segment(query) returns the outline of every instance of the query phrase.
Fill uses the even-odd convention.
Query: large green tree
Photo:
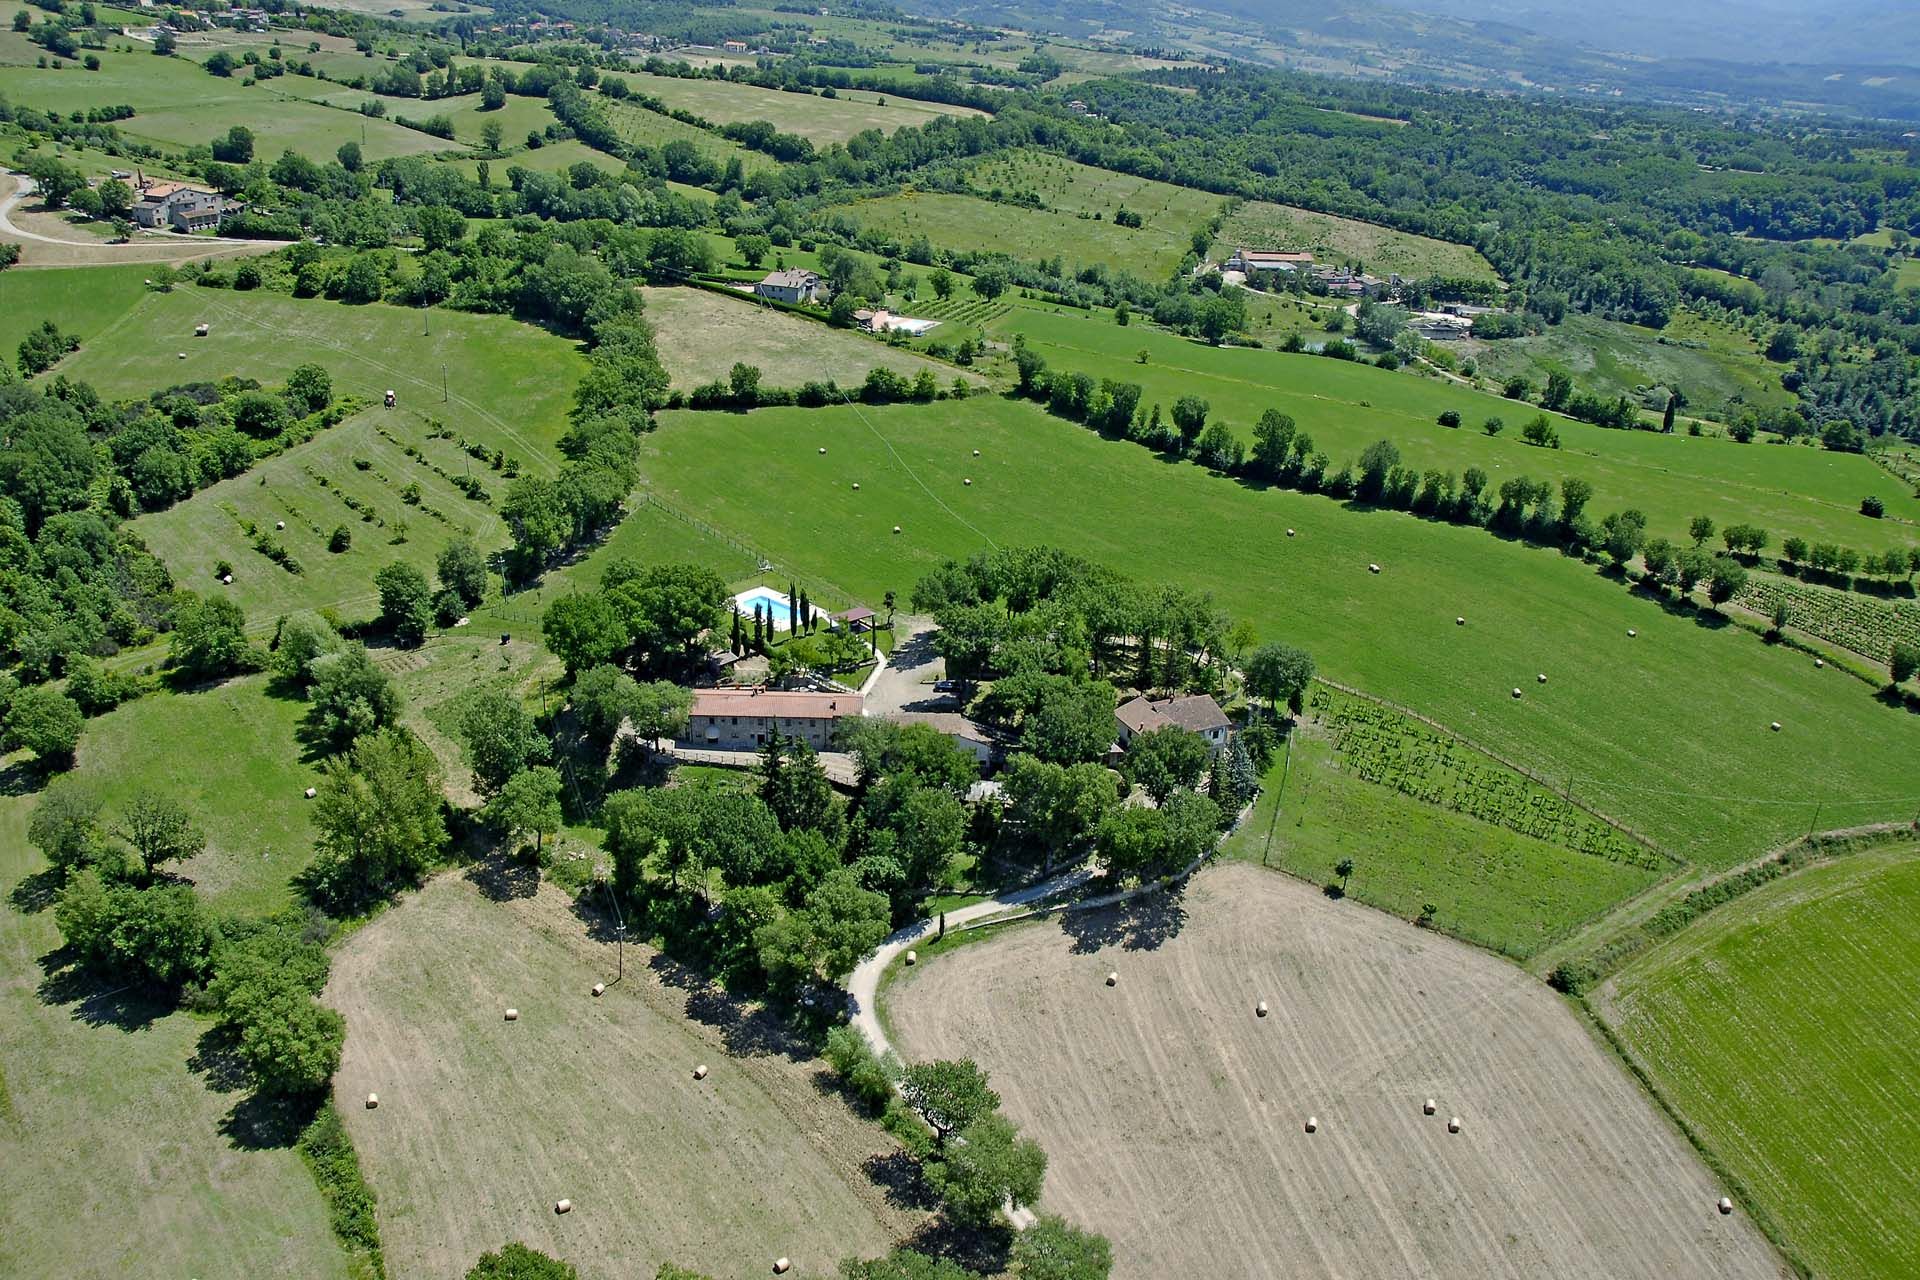
[[[497,689],[487,689],[475,696],[462,713],[460,727],[476,790],[489,797],[497,793],[511,777],[549,756],[550,745],[516,695]]]
[[[447,841],[439,765],[429,750],[404,729],[383,729],[360,737],[350,754],[331,758],[324,765],[313,808],[319,854],[308,874],[309,884],[323,904],[349,909],[363,907],[418,879],[440,854]]]
[[[1157,804],[1164,804],[1175,789],[1196,787],[1211,758],[1210,746],[1201,736],[1173,724],[1132,737],[1122,764],[1122,771],[1128,781],[1146,791]]]

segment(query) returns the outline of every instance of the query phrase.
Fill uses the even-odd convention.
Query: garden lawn
[[[655,98],[673,109],[687,110],[716,125],[767,120],[781,132],[807,137],[818,147],[845,142],[870,128],[888,132],[924,124],[941,116],[979,116],[987,114],[972,108],[865,91],[838,91],[834,99],[807,92],[789,92],[736,82],[703,78],[687,79],[641,73],[623,74],[633,92]]]
[[[1414,798],[1342,771],[1327,737],[1306,727],[1294,733],[1290,764],[1279,760],[1267,777],[1255,811],[1231,836],[1223,849],[1228,856],[1270,865],[1320,885],[1339,883],[1334,867],[1350,858],[1356,867],[1344,891],[1355,899],[1407,919],[1416,919],[1428,903],[1435,907],[1434,927],[1519,960],[1656,881],[1659,874],[1536,839]]]
[[[1599,993],[1594,1002],[1666,1098],[1713,1155],[1731,1172],[1789,1250],[1817,1275],[1893,1279],[1913,1275],[1914,1242],[1920,1239],[1920,1122],[1913,1105],[1913,1081],[1920,1076],[1920,1011],[1912,995],[1920,979],[1920,862],[1911,843],[1812,867],[1750,893],[1636,959]]]
[[[850,600],[901,592],[944,559],[992,545],[1056,544],[1148,581],[1206,590],[1222,608],[1255,623],[1262,639],[1287,640],[1311,649],[1324,673],[1432,716],[1460,734],[1533,768],[1686,857],[1728,864],[1805,827],[1818,804],[1826,826],[1911,816],[1920,756],[1920,719],[1878,704],[1865,687],[1695,611],[1671,612],[1579,561],[1468,529],[1283,491],[1259,491],[1057,420],[1028,405],[984,396],[923,406],[666,415],[644,446],[643,471],[658,494]]]
[[[1474,248],[1315,211],[1263,201],[1248,201],[1228,215],[1209,255],[1216,262],[1224,261],[1237,249],[1273,251],[1311,251],[1320,262],[1359,261],[1365,270],[1383,277],[1395,273],[1416,278],[1445,277],[1498,281],[1498,275],[1489,262]]]
[[[1649,534],[1683,541],[1691,517],[1705,514],[1718,524],[1751,523],[1769,531],[1774,554],[1790,534],[1871,551],[1920,542],[1911,524],[1862,517],[1858,503],[1868,494],[1881,496],[1887,512],[1908,521],[1920,519],[1920,502],[1909,488],[1864,457],[1800,445],[1738,444],[1726,439],[1603,429],[1553,415],[1563,448],[1546,450],[1523,442],[1519,430],[1539,409],[1435,379],[1317,356],[1256,349],[1209,347],[1145,325],[1119,326],[1107,317],[1015,307],[994,328],[1004,337],[1022,333],[1052,368],[1143,385],[1145,407],[1158,402],[1168,411],[1181,395],[1197,395],[1249,446],[1260,414],[1271,407],[1291,415],[1330,459],[1330,472],[1356,460],[1368,443],[1392,439],[1408,467],[1460,472],[1477,465],[1490,476],[1489,492],[1516,474],[1557,481],[1566,476],[1582,476],[1595,488],[1588,510],[1596,520],[1611,510],[1635,506],[1649,517]],[[1450,408],[1462,416],[1461,428],[1441,427],[1437,416]],[[1506,424],[1499,436],[1487,436],[1479,425],[1494,415]]]

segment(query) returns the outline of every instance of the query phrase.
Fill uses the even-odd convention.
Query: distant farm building
[[[772,272],[754,286],[754,292],[760,297],[795,305],[817,303],[822,278],[813,271],[802,269],[785,269]]]
[[[756,687],[703,689],[695,692],[684,746],[721,750],[753,750],[764,746],[772,733],[801,740],[817,750],[829,749],[835,725],[842,719],[862,716],[862,700],[858,693],[779,691]]]
[[[223,217],[238,207],[213,191],[178,183],[153,183],[142,188],[130,214],[137,225],[151,229],[170,229],[183,232],[194,232],[217,229]]]
[[[1216,751],[1225,745],[1231,722],[1212,697],[1205,694],[1158,700],[1137,697],[1122,705],[1115,713],[1120,744],[1127,745],[1134,736],[1172,726],[1198,734]]]
[[[1268,272],[1292,273],[1313,268],[1314,259],[1311,253],[1300,251],[1261,251],[1238,248],[1225,264],[1226,269],[1252,275]]]

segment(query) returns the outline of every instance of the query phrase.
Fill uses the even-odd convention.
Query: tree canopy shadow
[[[862,1171],[875,1186],[881,1189],[889,1205],[899,1209],[933,1212],[939,1207],[939,1198],[925,1180],[920,1162],[902,1148],[871,1155],[862,1162]]]
[[[497,850],[466,868],[464,875],[489,901],[500,902],[533,897],[537,892],[540,880],[538,866],[507,852]]]
[[[991,1276],[1004,1274],[1010,1264],[1014,1232],[1004,1225],[974,1227],[957,1223],[942,1215],[928,1221],[903,1242],[905,1247],[927,1255],[945,1258],[981,1275]]]
[[[685,1013],[688,1018],[718,1031],[727,1054],[736,1057],[784,1056],[795,1062],[809,1062],[817,1056],[812,1046],[794,1033],[772,1009],[741,1000],[704,973],[663,953],[655,953],[647,963],[663,984],[686,992]]]
[[[15,884],[9,894],[9,903],[15,910],[27,915],[36,914],[54,905],[65,882],[65,876],[61,869],[49,866],[28,875]]]
[[[122,984],[83,969],[68,950],[63,948],[41,956],[39,962],[44,975],[35,992],[42,1003],[52,1006],[70,1006],[73,1018],[93,1027],[113,1027],[128,1033],[143,1030],[174,1011],[176,1003],[170,996],[159,994],[140,984]]]
[[[0,769],[0,796],[19,797],[37,793],[45,787],[58,770],[41,764],[37,761],[18,760]]]
[[[1183,882],[1158,892],[1146,893],[1108,907],[1082,911],[1065,911],[1060,916],[1061,930],[1071,939],[1070,952],[1074,954],[1092,954],[1114,945],[1128,951],[1153,951],[1183,931],[1187,917]]]
[[[235,1149],[254,1151],[292,1148],[315,1114],[325,1094],[291,1096],[256,1091],[238,1099],[223,1118],[218,1129]]]

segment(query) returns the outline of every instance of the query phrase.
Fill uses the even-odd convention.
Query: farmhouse
[[[137,225],[151,229],[169,228],[176,231],[191,232],[217,229],[224,215],[234,207],[215,192],[178,183],[152,183],[143,188],[130,213]]]
[[[736,40],[728,40],[723,43],[722,47],[724,52],[738,54],[745,54],[748,50],[748,46],[745,42]]]
[[[1313,254],[1302,251],[1261,251],[1238,248],[1225,264],[1227,270],[1239,271],[1249,275],[1265,272],[1278,272],[1290,274],[1297,271],[1310,269],[1314,263]]]
[[[811,304],[817,302],[821,283],[821,277],[813,271],[802,269],[786,269],[772,272],[754,286],[754,292],[761,297],[791,304]]]
[[[1120,743],[1124,746],[1136,735],[1171,726],[1201,735],[1215,751],[1225,746],[1231,722],[1212,697],[1205,695],[1193,695],[1152,701],[1141,695],[1122,705],[1115,713]]]
[[[829,748],[835,726],[842,719],[863,715],[860,695],[837,692],[774,691],[762,687],[701,689],[695,692],[684,746],[722,750],[754,750],[764,745],[772,733],[802,740],[819,751]]]
[[[969,753],[983,766],[990,762],[997,747],[995,740],[982,725],[960,714],[951,712],[901,712],[888,717],[895,722],[904,725],[924,725],[934,729]]]

